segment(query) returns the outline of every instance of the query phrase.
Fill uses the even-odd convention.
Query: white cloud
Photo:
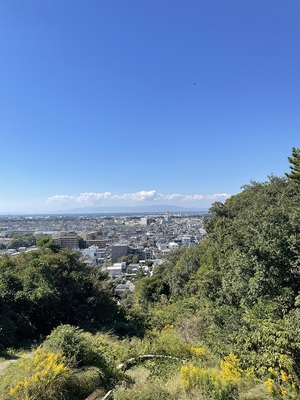
[[[128,193],[121,195],[117,195],[113,196],[113,198],[118,199],[122,199],[140,202],[143,201],[151,200],[155,200],[157,196],[157,194],[155,190],[151,190],[149,191],[143,191],[132,193]]]
[[[94,203],[99,201],[100,200],[104,200],[108,199],[112,197],[112,194],[109,192],[106,192],[102,193],[82,193],[77,196],[65,195],[57,195],[50,197],[47,199],[47,203],[60,202],[72,202],[84,204],[94,204]]]
[[[112,194],[109,192],[99,193],[95,193],[91,192],[93,193],[82,193],[77,197],[75,197],[75,200],[80,203],[92,203],[96,202],[100,200],[105,200],[111,198]]]
[[[199,202],[206,203],[217,201],[224,201],[232,195],[226,193],[208,194],[180,194],[176,193],[172,194],[163,194],[159,193],[155,190],[143,190],[138,192],[119,194],[112,194],[111,192],[95,193],[94,192],[82,193],[77,196],[69,195],[55,195],[47,199],[47,203],[56,203],[88,205],[101,205],[105,204],[109,201],[110,204],[115,203],[128,203],[157,201],[161,201],[179,203],[183,205],[185,204],[197,206]]]
[[[161,199],[170,201],[174,200],[185,201],[194,201],[211,200],[224,199],[224,200],[230,197],[231,195],[224,193],[219,194],[206,195],[198,194],[192,194],[194,195],[186,194],[178,194],[160,195]]]
[[[65,202],[74,201],[75,199],[75,197],[74,196],[66,195],[55,195],[51,197],[50,196],[47,200],[47,203],[60,202]]]

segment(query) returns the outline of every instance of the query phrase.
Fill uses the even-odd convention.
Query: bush
[[[1,375],[0,392],[0,400],[33,400],[37,399],[46,400],[80,400],[86,397],[96,389],[101,389],[105,392],[115,386],[122,374],[116,370],[114,359],[109,360],[103,355],[98,338],[75,327],[68,325],[60,325],[46,339],[44,343],[34,352],[32,359],[28,356],[6,368]]]
[[[75,370],[70,376],[67,382],[65,387],[66,391],[66,399],[73,400],[82,400],[91,394],[94,390],[102,387],[103,377],[102,373],[100,369],[96,367],[92,367],[82,370]],[[106,390],[103,390],[104,394]]]
[[[202,394],[214,400],[227,400],[234,399],[237,392],[237,388],[236,384],[223,378],[222,377],[217,369],[208,369],[198,368],[193,365],[186,365],[181,368],[181,376],[182,382],[186,390],[188,391],[194,388],[200,389]]]
[[[50,351],[59,352],[66,358],[67,364],[71,367],[93,366],[102,367],[106,367],[104,359],[97,348],[97,344],[92,335],[84,332],[82,329],[69,325],[61,325],[54,329],[46,339],[43,344],[43,348]]]
[[[15,324],[7,313],[5,315],[4,313],[0,315],[1,320],[0,321],[0,351],[2,347],[4,349],[14,345],[15,341],[16,326]]]
[[[68,325],[60,325],[47,337],[43,344],[43,348],[50,351],[59,352],[65,357],[67,365],[72,368],[90,369],[90,367],[95,367],[99,370],[96,374],[98,378],[98,387],[111,388],[119,379],[120,372],[117,371],[116,364],[113,359],[106,356],[100,343],[99,342],[99,338],[76,327]],[[72,381],[76,383],[76,379]]]
[[[268,378],[264,383],[268,391],[274,399],[290,399],[294,400],[299,399],[299,381],[294,369],[294,363],[292,359],[286,355],[281,354],[279,358],[279,368],[276,369],[271,367],[267,369],[266,374]]]
[[[127,338],[122,340],[118,340],[115,336],[107,333],[99,333],[95,335],[95,339],[97,343],[97,348],[98,348],[108,364],[117,365],[131,358],[140,356],[141,354],[145,354],[145,344],[141,339],[137,338]]]
[[[65,364],[65,357],[59,353],[45,352],[43,349],[39,348],[35,351],[33,358],[24,357],[18,364],[20,364],[14,370],[16,373],[2,379],[7,383],[1,398],[2,399],[29,400],[46,400],[50,399],[57,400],[61,400],[65,398],[64,393],[64,387],[70,375],[70,370]]]
[[[153,330],[147,332],[144,340],[145,344],[145,350],[154,354],[167,355],[180,358],[182,359],[186,358],[190,358],[190,353],[189,348],[186,344],[182,337],[175,331],[173,326],[171,325],[166,327],[161,331]]]

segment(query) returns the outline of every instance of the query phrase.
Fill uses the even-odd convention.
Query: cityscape
[[[106,270],[110,278],[122,277],[131,279],[140,268],[146,274],[151,274],[155,266],[160,264],[165,256],[173,250],[183,247],[187,247],[200,243],[205,233],[203,225],[204,220],[209,217],[209,213],[187,214],[174,214],[167,211],[165,213],[153,215],[112,215],[108,216],[86,215],[63,215],[1,216],[0,221],[0,254],[6,254],[11,257],[36,249],[36,244],[23,243],[13,238],[37,237],[43,234],[50,235],[61,248],[68,248],[80,251],[83,260],[88,264]]]
[[[271,0],[157,1],[0,0],[0,106],[1,159],[0,216],[0,400],[300,400],[300,395],[300,78],[299,25],[300,2]]]

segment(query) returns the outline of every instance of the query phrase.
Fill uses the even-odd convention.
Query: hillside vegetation
[[[38,340],[42,334],[41,344],[31,358],[26,357],[3,370],[0,391],[3,399],[82,399],[96,388],[113,389],[113,398],[117,400],[172,399],[214,399],[218,400],[237,399],[299,399],[300,391],[300,150],[293,148],[290,159],[291,169],[284,177],[270,176],[266,182],[253,182],[243,187],[241,192],[223,203],[215,203],[210,210],[211,216],[206,223],[207,235],[200,245],[172,252],[152,276],[139,279],[134,292],[129,293],[117,302],[111,285],[101,273],[82,264],[76,253],[56,248],[51,241],[40,243],[40,250],[11,259],[4,257],[0,260],[0,342],[4,350],[25,340]]]

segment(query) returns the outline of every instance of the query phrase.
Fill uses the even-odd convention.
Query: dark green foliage
[[[42,248],[49,249],[53,252],[59,252],[57,251],[61,248],[60,247],[54,240],[50,235],[46,235],[40,234],[37,239],[37,243],[38,247]]]
[[[293,147],[292,150],[292,156],[290,157],[288,157],[288,159],[291,165],[290,166],[290,170],[291,170],[289,174],[286,174],[287,177],[294,181],[298,184],[300,183],[300,149],[298,148]]]
[[[214,312],[216,325],[227,335],[221,341],[226,339],[233,349],[244,361],[249,366],[275,365],[280,353],[287,354],[298,360],[298,353],[292,339],[293,333],[288,326],[300,288],[299,262],[300,254],[300,242],[299,219],[297,209],[300,198],[293,182],[272,176],[264,183],[253,182],[243,188],[242,192],[226,201],[224,205],[212,208],[213,214],[206,227],[208,234],[204,245],[208,248],[215,249],[214,256],[211,260],[210,270],[217,274],[218,279],[214,281],[216,295],[213,299],[216,307]],[[222,313],[227,307],[227,313]]]
[[[209,221],[207,227],[210,241],[219,243],[220,253],[218,259],[219,268],[222,276],[222,283],[221,294],[228,303],[233,305],[246,304],[250,305],[256,302],[258,298],[266,296],[276,297],[281,291],[283,287],[290,287],[296,294],[300,288],[298,276],[290,271],[297,269],[299,249],[298,247],[299,227],[295,222],[294,214],[295,204],[299,199],[285,179],[271,177],[269,182],[262,184],[254,183],[245,187],[243,192],[229,199],[224,206],[224,213],[220,218],[216,213]]]
[[[127,266],[128,265],[132,263],[135,264],[139,262],[139,256],[136,254],[130,254],[128,255],[119,257],[118,260],[118,262],[126,262]]]
[[[12,310],[5,303],[1,298],[0,300],[0,317],[1,315],[0,324],[0,351],[2,347],[3,348],[11,347],[14,345],[15,341],[15,335],[17,327],[16,326],[16,322],[15,324],[16,317]]]
[[[36,338],[42,335],[47,335],[53,328],[61,323],[75,325],[87,329],[100,329],[112,326],[118,317],[117,306],[105,275],[102,275],[100,271],[86,265],[80,261],[79,254],[68,249],[60,249],[52,247],[53,243],[47,241],[47,245],[40,250],[24,253],[12,259],[5,256],[0,259],[0,319],[2,327],[6,332],[11,331],[13,339],[19,341],[25,339]],[[7,339],[0,342],[6,347]]]
[[[252,182],[244,187],[238,195],[233,196],[224,203],[216,203],[210,208],[211,217],[206,220],[205,226],[207,234],[201,245],[172,253],[171,258],[158,268],[152,277],[143,279],[137,285],[136,298],[138,302],[147,312],[149,326],[162,329],[163,325],[173,323],[181,328],[187,340],[199,340],[219,355],[223,355],[233,352],[241,358],[245,367],[255,366],[258,372],[259,367],[279,366],[280,354],[287,354],[294,362],[294,371],[300,376],[299,328],[300,258],[300,222],[299,215],[300,193],[295,183],[300,175],[300,150],[293,149],[293,156],[290,160],[293,166],[291,176],[281,178],[272,176],[264,183]]]
[[[96,342],[91,335],[85,334],[83,330],[70,325],[61,325],[54,329],[43,343],[43,348],[47,351],[58,352],[67,358],[67,364],[72,367],[95,366],[101,368],[107,367],[104,357],[102,357]]]
[[[7,246],[8,249],[17,249],[20,247],[28,247],[36,245],[36,237],[32,235],[26,235],[14,234],[12,238],[9,242]]]
[[[120,318],[119,319],[114,326],[114,330],[120,337],[124,337],[128,336],[130,337],[134,336],[143,337],[145,328],[145,322],[147,318],[146,312],[140,307],[136,307],[135,303],[134,294],[128,290],[122,297],[119,302],[119,306]]]
[[[144,307],[146,307],[152,303],[160,300],[161,296],[165,296],[168,298],[176,298],[176,297],[189,294],[190,288],[188,284],[200,267],[200,262],[201,248],[197,246],[188,249],[179,249],[172,252],[167,256],[163,264],[155,268],[155,273],[150,277],[146,277],[138,281],[136,285],[135,293],[137,301]]]

